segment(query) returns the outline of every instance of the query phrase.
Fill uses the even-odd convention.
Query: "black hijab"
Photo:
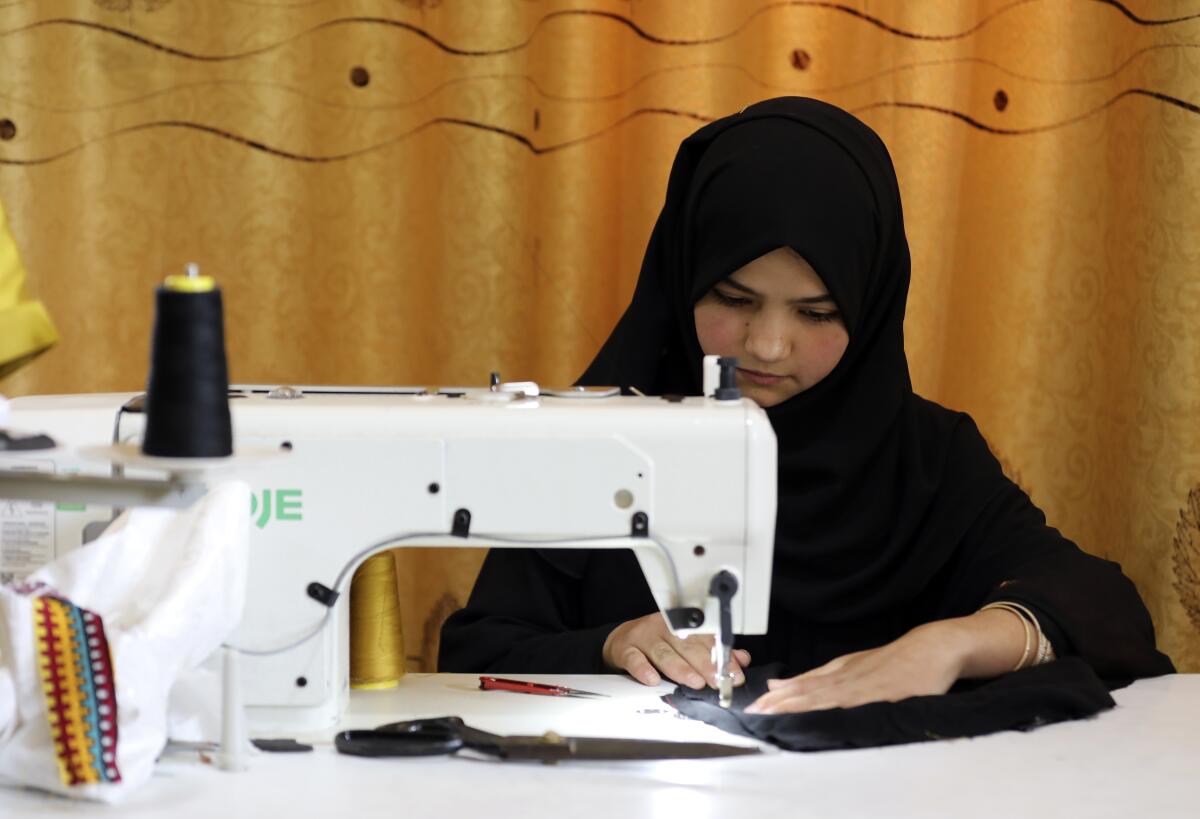
[[[1030,727],[1093,714],[1113,705],[1097,672],[1112,685],[1173,670],[1169,660],[1154,649],[1153,627],[1131,584],[1114,565],[1085,555],[1059,535],[1003,472],[969,417],[923,400],[912,391],[903,342],[903,318],[911,272],[896,174],[883,143],[866,125],[842,110],[812,99],[788,98],[764,101],[703,128],[683,142],[672,168],[665,204],[651,237],[632,303],[581,381],[634,387],[646,393],[700,393],[702,352],[694,328],[693,306],[710,288],[748,262],[779,247],[789,247],[806,259],[823,280],[846,322],[849,346],[827,378],[767,411],[778,439],[778,504],[769,634],[739,641],[757,659],[732,710],[717,707],[714,691],[679,688],[669,699],[682,713],[795,750],[875,746]],[[951,694],[796,714],[754,716],[739,711],[766,690],[766,679],[794,674],[849,652],[882,645],[918,623],[967,614],[996,598],[1030,606],[1058,652],[1077,656],[982,682],[958,682]]]
[[[845,321],[850,341],[842,359],[825,380],[767,411],[779,441],[778,503],[773,602],[790,614],[811,622],[844,623],[879,616],[906,604],[930,582],[987,502],[1006,482],[978,434],[950,460],[951,443],[963,418],[920,399],[912,391],[903,342],[903,321],[910,274],[910,260],[895,172],[884,144],[867,125],[840,109],[810,98],[781,98],[761,102],[702,128],[682,143],[670,175],[665,204],[652,233],[632,303],[579,383],[634,387],[649,394],[700,394],[702,353],[694,327],[693,304],[714,285],[746,263],[776,248],[790,247],[808,261],[826,284]]]
[[[737,637],[756,659],[747,679],[800,672],[847,653],[884,645],[920,623],[966,615],[995,600],[1021,603],[1035,614],[1059,656],[1077,655],[1111,685],[1173,670],[1169,660],[1155,649],[1152,623],[1132,584],[1113,563],[1085,554],[1045,523],[1044,515],[1004,474],[969,416],[926,401],[912,392],[903,345],[903,318],[911,268],[896,178],[886,149],[873,131],[849,114],[813,99],[770,99],[706,126],[683,142],[672,168],[664,207],[653,231],[632,302],[580,383],[634,387],[648,394],[701,393],[701,349],[694,329],[693,304],[715,284],[748,262],[779,247],[792,247],[818,272],[843,315],[849,337],[847,350],[827,378],[767,411],[778,439],[778,504],[769,634]],[[632,551],[553,550],[489,552],[467,606],[448,620],[442,634],[441,670],[570,673],[603,672],[602,646],[615,625],[657,609]],[[961,726],[967,733],[1050,721],[1079,713],[1054,698],[1063,685],[1088,687],[1070,664],[1024,670],[999,686],[1013,707],[982,727]],[[855,734],[864,744],[895,741],[886,707],[874,733]],[[803,714],[786,719],[808,747],[814,727]],[[1088,696],[1089,708],[1105,707],[1107,697]],[[945,736],[944,722],[919,723]],[[774,661],[780,670],[766,673],[761,664]]]
[[[798,673],[845,654],[883,645],[922,623],[970,614],[986,603],[1001,600],[1026,605],[1036,616],[1059,656],[1077,655],[1110,685],[1173,670],[1170,661],[1154,648],[1153,624],[1135,589],[1117,565],[1084,553],[1050,526],[1022,490],[1006,478],[970,417],[924,400],[912,392],[903,345],[903,318],[911,268],[896,178],[886,149],[872,130],[846,112],[812,99],[770,99],[706,126],[683,142],[672,168],[664,207],[653,231],[632,302],[580,383],[634,387],[648,394],[701,393],[701,349],[694,329],[693,304],[715,284],[748,262],[779,247],[792,247],[818,272],[843,315],[849,337],[847,350],[827,378],[767,411],[778,439],[778,501],[769,633],[737,636],[756,660],[748,674],[765,684],[763,662],[780,662],[780,674]],[[657,607],[632,551],[555,549],[490,551],[466,607],[448,620],[442,634],[440,668],[460,671],[594,673],[603,672],[602,646],[615,625],[653,612]],[[1007,714],[1001,725],[1034,724],[1077,712],[1053,705],[1052,687],[1084,684],[1066,663],[1020,672],[1041,686],[1046,696]],[[1011,694],[1028,700],[1025,683],[1019,683]]]

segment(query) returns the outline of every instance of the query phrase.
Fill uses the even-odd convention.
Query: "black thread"
[[[146,397],[146,426],[142,450],[147,455],[170,457],[222,457],[232,454],[232,435],[228,397],[228,378],[224,342],[221,294],[217,289],[207,292],[181,292],[159,287],[156,298],[156,315],[152,340],[151,361]]]

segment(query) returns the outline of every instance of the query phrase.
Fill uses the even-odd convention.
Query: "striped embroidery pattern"
[[[35,634],[39,658],[39,666],[49,723],[62,782],[69,786],[92,783],[121,782],[116,760],[117,744],[117,706],[110,655],[102,618],[61,598],[45,595],[33,599]]]

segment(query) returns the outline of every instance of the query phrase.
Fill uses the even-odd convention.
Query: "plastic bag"
[[[179,712],[197,702],[195,670],[218,648],[239,623],[244,603],[250,499],[245,483],[231,482],[218,486],[187,510],[140,508],[125,512],[97,539],[32,574],[23,583],[0,587],[0,784],[30,786],[72,797],[114,802],[148,779],[168,737],[168,725],[193,722],[206,716]],[[182,678],[191,695],[172,705],[171,691]]]

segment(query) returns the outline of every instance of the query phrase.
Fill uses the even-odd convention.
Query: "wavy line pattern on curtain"
[[[0,189],[29,272],[30,289],[66,327],[59,347],[0,384],[5,393],[136,389],[144,382],[153,284],[191,260],[217,275],[226,291],[230,365],[235,380],[294,383],[482,383],[489,371],[561,384],[575,378],[627,303],[678,140],[703,123],[769,95],[812,94],[856,112],[880,132],[893,154],[903,189],[915,270],[906,333],[913,378],[921,393],[974,414],[1005,465],[1060,527],[1087,549],[1121,562],[1147,598],[1166,648],[1183,668],[1200,670],[1195,501],[1200,483],[1200,234],[1200,0],[877,0],[854,2],[551,0],[306,0],[0,0]],[[476,561],[425,555],[402,574],[406,598],[406,642],[427,658],[433,621],[467,592]]]

